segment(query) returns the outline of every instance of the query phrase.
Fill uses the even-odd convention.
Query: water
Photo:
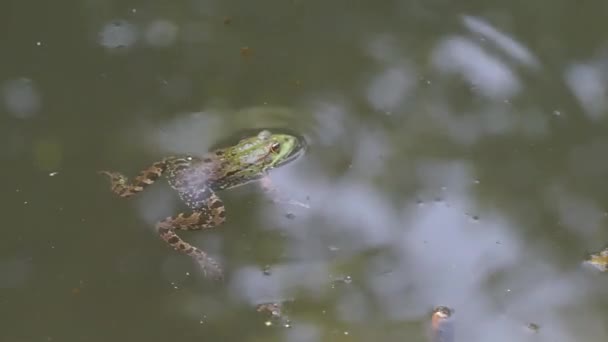
[[[606,127],[607,81],[605,4],[578,5],[567,1],[529,3],[412,1],[375,2],[269,1],[256,2],[199,0],[186,3],[97,1],[48,4],[23,1],[4,2],[0,11],[6,14],[0,74],[0,154],[2,161],[4,233],[0,243],[0,312],[4,320],[1,341],[370,341],[428,341],[429,314],[435,305],[454,307],[456,341],[605,341],[608,335],[603,319],[608,313],[606,278],[579,265],[586,253],[602,249],[608,241],[605,179],[608,172]],[[154,222],[184,209],[165,185],[157,184],[132,200],[116,199],[96,170],[109,169],[132,174],[170,153],[199,152],[245,129],[285,127],[306,136],[310,149],[304,158],[272,175],[278,187],[295,199],[309,203],[310,209],[268,203],[254,185],[224,193],[229,221],[217,229],[183,234],[184,238],[212,254],[227,268],[225,283],[206,281],[189,258],[171,251],[154,233]],[[267,326],[268,316],[255,312],[255,304],[284,300],[291,327]]]

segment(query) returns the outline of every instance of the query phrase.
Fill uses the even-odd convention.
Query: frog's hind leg
[[[175,233],[175,229],[186,230],[196,230],[214,227],[219,225],[225,221],[225,209],[222,201],[213,192],[209,191],[208,196],[199,204],[194,199],[190,199],[189,205],[198,207],[189,214],[185,214],[181,213],[173,217],[169,217],[157,223],[156,227],[160,237],[164,240],[177,251],[188,255],[196,260],[201,267],[205,275],[215,279],[220,279],[223,277],[220,265],[203,251],[183,240]]]
[[[153,164],[146,169],[141,171],[138,176],[135,177],[131,183],[128,182],[128,178],[119,172],[99,171],[98,173],[109,177],[111,182],[111,190],[113,192],[121,197],[130,197],[144,190],[145,187],[155,182],[162,174],[166,169],[166,164],[164,160]]]

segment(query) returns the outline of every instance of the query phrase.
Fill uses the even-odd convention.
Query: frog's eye
[[[273,143],[270,147],[270,151],[274,153],[278,153],[280,150],[280,144],[277,142]]]

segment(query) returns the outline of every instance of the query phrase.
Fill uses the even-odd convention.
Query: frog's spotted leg
[[[195,209],[188,215],[181,213],[173,217],[169,217],[164,220],[157,223],[156,227],[160,237],[164,240],[176,250],[192,257],[199,263],[205,275],[218,280],[222,278],[222,270],[218,263],[201,250],[182,240],[175,232],[176,229],[187,230],[196,230],[214,227],[219,225],[225,221],[225,208],[222,201],[210,189],[206,189],[201,197],[200,203],[190,196],[188,204]]]
[[[292,205],[299,206],[309,209],[310,207],[308,204],[300,202],[296,200],[290,199],[282,196],[278,190],[274,185],[269,177],[267,176],[260,179],[260,184],[263,190],[270,198],[273,203],[284,203]]]
[[[145,187],[155,182],[162,174],[165,170],[167,165],[164,161],[160,161],[153,164],[146,169],[141,171],[139,175],[135,177],[131,183],[129,183],[127,177],[118,172],[100,171],[98,173],[109,177],[111,181],[111,191],[122,197],[130,197],[144,190]]]

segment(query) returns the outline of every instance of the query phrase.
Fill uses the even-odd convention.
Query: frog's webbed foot
[[[223,280],[223,272],[219,264],[205,252],[183,240],[176,234],[173,227],[169,227],[171,224],[171,217],[158,223],[157,228],[160,236],[177,251],[185,254],[193,258],[200,266],[204,276],[216,280]]]
[[[145,187],[155,182],[163,173],[166,167],[165,162],[156,162],[145,170],[141,171],[139,175],[133,179],[130,185],[128,181],[128,178],[119,172],[103,171],[99,171],[98,174],[104,175],[110,178],[112,192],[113,192],[121,197],[130,197],[144,190]]]
[[[213,227],[219,225],[225,221],[225,213],[222,201],[212,192],[211,195],[199,203],[195,201],[188,203],[201,207],[200,209],[195,209],[190,215],[179,214],[173,217],[169,217],[164,220],[157,223],[156,227],[161,238],[177,251],[188,255],[197,261],[206,277],[220,281],[223,277],[223,273],[219,264],[205,252],[181,239],[175,232],[176,229],[185,230],[196,230]],[[204,201],[205,205],[201,206]]]
[[[260,180],[260,184],[263,190],[269,197],[271,202],[277,204],[285,204],[303,207],[303,208],[310,209],[310,205],[287,197],[283,196],[274,185],[269,177],[265,177]]]

